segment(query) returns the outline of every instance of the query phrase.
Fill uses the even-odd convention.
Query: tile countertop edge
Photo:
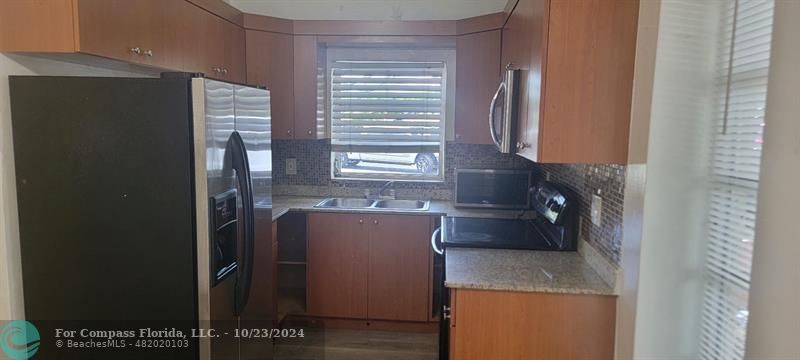
[[[444,284],[449,288],[454,288],[522,292],[598,295],[618,296],[616,289],[605,282],[580,254],[573,252],[551,252],[520,250],[475,249],[449,249],[446,254],[445,269],[447,280]]]
[[[610,288],[607,290],[587,289],[579,288],[555,288],[544,286],[525,286],[518,288],[483,284],[461,283],[450,282],[446,281],[445,286],[450,289],[480,290],[487,291],[499,291],[525,293],[547,293],[554,294],[577,295],[617,296],[618,296],[614,289]]]

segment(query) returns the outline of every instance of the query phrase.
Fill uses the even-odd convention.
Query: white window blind
[[[756,207],[767,89],[774,0],[726,0],[723,4],[719,49],[716,66],[718,77],[711,162],[711,196],[708,217],[708,236],[706,262],[707,280],[704,296],[700,352],[703,359],[743,359],[744,355],[748,310],[748,295],[756,216]]]
[[[331,68],[331,138],[333,151],[350,152],[411,153],[440,153],[444,140],[444,112],[445,64],[441,62],[377,61],[335,61]]]

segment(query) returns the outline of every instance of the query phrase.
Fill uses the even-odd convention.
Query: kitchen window
[[[701,359],[744,359],[748,314],[748,298],[752,257],[755,234],[756,211],[767,88],[774,2],[770,0],[736,0],[720,2],[723,10],[716,68],[718,81],[715,102],[714,136],[712,141],[710,203],[707,215],[708,237],[706,253],[706,282],[704,294],[700,351]]]
[[[408,51],[381,49],[336,49],[328,52],[329,82],[329,110],[331,145],[331,171],[333,179],[396,180],[419,181],[442,181],[444,177],[445,128],[447,108],[448,60],[451,52],[444,50],[430,50]]]

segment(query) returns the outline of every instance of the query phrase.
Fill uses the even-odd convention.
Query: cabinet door
[[[248,84],[267,86],[271,91],[273,102],[275,97],[270,70],[273,62],[276,55],[273,51],[274,33],[252,30],[245,30],[246,46],[246,76]],[[274,120],[273,122],[273,130],[274,128]]]
[[[430,259],[431,253],[429,242],[431,231],[431,218],[426,216],[406,215],[372,215],[369,220],[369,292],[368,319],[415,321],[428,321],[429,317],[431,269]]]
[[[294,138],[299,139],[312,139],[316,138],[316,131],[318,102],[318,87],[317,83],[318,79],[318,50],[316,36],[294,36]]]
[[[109,0],[78,0],[78,22],[79,34],[78,49],[82,52],[124,61],[139,63],[143,62],[145,58],[141,54],[146,45],[142,43],[141,34],[145,31],[146,25],[137,21],[147,14],[147,1]]]
[[[186,31],[184,18],[186,8],[191,6],[182,1],[140,0],[136,1],[118,0],[79,0],[78,5],[79,50],[83,52],[144,65],[176,70],[183,69],[183,54],[180,48],[182,36],[192,36]]]
[[[246,83],[245,50],[245,34],[242,28],[221,18],[221,28],[224,46],[223,61],[223,78],[227,80],[239,83]]]
[[[539,146],[539,129],[541,94],[541,81],[545,33],[547,24],[545,17],[549,0],[519,0],[503,29],[502,59],[501,64],[504,68],[509,63],[523,70],[519,86],[518,99],[519,103],[517,125],[518,153],[532,160],[537,161]]]
[[[251,30],[247,30],[246,35],[247,43],[246,47],[247,59],[247,82],[251,84],[265,85],[271,90],[272,116],[272,138],[277,139],[292,139],[294,124],[294,108],[293,39],[291,35],[273,33]]]
[[[363,215],[355,214],[312,213],[308,215],[307,279],[308,283],[307,308],[309,315],[327,317],[366,319],[367,315],[368,242],[368,232],[366,228],[366,220]]]
[[[549,8],[546,58],[544,66],[542,116],[541,128],[540,161],[554,163],[612,163],[623,164],[627,162],[628,141],[639,2],[635,0],[567,0],[551,2]]]
[[[451,360],[558,359],[569,360],[592,359],[600,360],[613,358],[615,335],[616,297],[610,296],[567,294],[527,293],[457,289],[454,293],[451,323]]]
[[[492,98],[500,82],[501,30],[496,30],[460,36],[457,41],[457,56],[458,62],[456,80],[456,96],[455,139],[457,143],[474,144],[493,144],[489,132],[488,119],[489,107]]]
[[[194,31],[193,35],[185,40],[182,46],[185,56],[184,66],[186,71],[199,72],[205,74],[210,77],[221,79],[222,75],[220,70],[224,67],[225,60],[224,55],[225,48],[224,43],[224,35],[222,31],[222,23],[224,20],[196,6],[191,6],[188,10],[187,15],[189,26]]]

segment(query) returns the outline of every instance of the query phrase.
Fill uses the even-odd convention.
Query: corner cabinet
[[[639,0],[518,0],[503,29],[502,52],[502,65],[510,63],[523,70],[520,87],[517,154],[537,162],[548,163],[627,163],[628,144]]]
[[[307,315],[335,318],[427,322],[430,316],[431,257],[428,242],[432,223],[431,217],[412,215],[385,215],[334,213],[308,213],[308,238]]]
[[[324,63],[325,51],[320,51],[316,36],[300,35],[295,35],[293,40],[294,64],[294,126],[293,139],[317,139],[317,127],[318,121],[324,121],[319,117],[324,116],[320,112],[324,102],[320,97],[324,97],[324,92],[320,95],[320,82],[321,68]]]
[[[294,131],[294,41],[292,35],[252,30],[246,30],[247,78],[247,83],[267,86],[271,93],[272,115],[272,139],[292,139]]]
[[[574,294],[532,293],[462,289],[452,289],[451,294],[450,345],[450,360],[500,360],[515,359],[610,360],[614,357],[616,304],[616,296]]]

